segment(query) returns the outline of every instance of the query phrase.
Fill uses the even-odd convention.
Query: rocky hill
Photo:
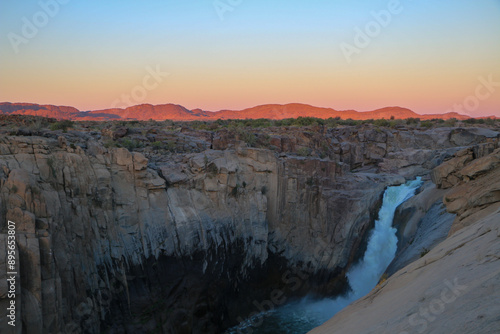
[[[370,125],[327,127],[276,127],[244,130],[232,129],[196,130],[187,125],[156,123],[104,124],[76,123],[60,130],[49,130],[42,121],[36,127],[14,129],[4,120],[0,129],[0,240],[7,242],[7,219],[17,223],[20,299],[23,307],[18,314],[23,324],[15,328],[21,333],[120,333],[129,332],[198,333],[219,333],[255,311],[255,301],[264,300],[278,288],[289,298],[313,292],[319,295],[334,295],[346,289],[345,272],[362,253],[368,230],[372,227],[386,186],[400,183],[417,175],[432,176],[438,185],[446,187],[479,177],[484,172],[457,170],[462,165],[444,161],[454,156],[486,156],[498,148],[499,132],[485,128],[387,128]],[[6,286],[0,284],[0,312],[6,311]],[[456,208],[462,226],[470,224],[464,206]],[[291,289],[289,283],[298,276],[307,278],[299,287]],[[0,275],[7,272],[4,252],[0,254]],[[450,204],[460,200],[459,192],[449,192]],[[5,314],[0,313],[0,329],[6,331]],[[487,205],[484,195],[472,206]],[[453,165],[445,171],[438,168],[443,162]]]
[[[289,104],[283,105],[271,104],[258,106],[242,110],[223,110],[215,112],[200,110],[202,109],[189,110],[179,105],[171,104],[155,105],[145,104],[133,106],[123,109],[116,108],[83,112],[71,107],[61,107],[49,105],[43,105],[24,103],[0,103],[0,114],[14,114],[49,117],[59,119],[108,121],[113,120],[159,120],[190,121],[197,120],[204,121],[222,119],[258,119],[263,118],[276,120],[281,119],[303,117],[313,117],[325,119],[339,117],[343,119],[365,120],[370,119],[388,119],[393,118],[397,119],[418,118],[423,120],[434,119],[448,119],[455,118],[459,120],[464,120],[471,117],[455,113],[420,115],[408,109],[399,107],[389,107],[372,111],[360,112],[353,110],[340,111],[333,109],[316,107],[304,104]]]
[[[71,119],[76,117],[81,113],[75,108],[71,107],[48,105],[41,105],[29,103],[0,103],[0,114],[7,115],[27,115],[34,116],[47,117],[61,119]]]

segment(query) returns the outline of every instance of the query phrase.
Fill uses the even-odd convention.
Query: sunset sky
[[[443,113],[453,110],[474,116],[493,115],[500,116],[500,0],[403,0],[399,1],[357,0],[278,1],[250,0],[157,0],[153,1],[105,0],[61,0],[21,1],[7,0],[0,3],[0,102],[26,102],[73,106],[81,110],[101,109],[145,103],[176,103],[191,109],[200,108],[205,110],[240,109],[262,104],[297,102],[338,109],[371,110],[387,106],[403,106],[420,113]]]

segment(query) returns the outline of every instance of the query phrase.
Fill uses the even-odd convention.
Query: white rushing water
[[[396,229],[392,227],[395,212],[398,206],[413,196],[422,183],[421,179],[417,178],[402,185],[389,187],[385,191],[381,208],[379,212],[379,219],[375,222],[375,226],[370,235],[365,253],[361,261],[349,270],[347,275],[351,291],[346,296],[333,299],[312,300],[311,298],[305,298],[298,302],[288,304],[269,312],[258,322],[260,326],[252,326],[252,321],[248,320],[237,329],[230,330],[226,333],[245,333],[262,334],[273,333],[302,334],[320,325],[352,302],[366,295],[375,287],[383,273],[394,258],[397,248]]]
[[[353,291],[350,296],[350,302],[364,296],[374,288],[382,275],[394,258],[397,248],[397,244],[396,229],[392,227],[395,212],[398,206],[413,196],[422,183],[421,179],[417,178],[416,180],[407,182],[403,185],[399,186],[388,187],[384,194],[383,203],[379,213],[379,219],[376,221],[375,226],[369,239],[367,249],[361,262],[352,268],[347,274],[350,286]]]

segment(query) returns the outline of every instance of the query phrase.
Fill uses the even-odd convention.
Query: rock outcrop
[[[163,135],[159,129],[143,135],[128,131],[105,133],[151,143],[170,141],[185,153],[160,154],[150,144],[137,146],[140,152],[105,145],[107,139],[96,131],[40,132],[42,136],[5,136],[0,139],[0,199],[1,239],[6,241],[6,220],[16,221],[19,268],[19,300],[23,306],[17,315],[22,321],[17,330],[32,333],[97,333],[103,330],[114,333],[158,330],[166,333],[219,332],[254,310],[253,302],[284,286],[283,276],[288,270],[307,271],[309,279],[294,295],[313,292],[334,294],[346,287],[344,274],[358,254],[367,231],[373,222],[385,187],[428,172],[457,151],[456,138],[466,137],[495,147],[498,133],[481,134],[449,128],[421,131],[377,129],[368,126],[333,129],[319,133],[294,129],[279,133],[266,130],[273,149],[248,147],[239,134],[223,131],[212,133],[183,130]],[[5,286],[0,286],[0,310],[6,310]],[[5,271],[5,254],[0,254],[0,273]],[[5,316],[1,314],[0,327],[3,333]],[[266,134],[257,132],[252,135],[258,140]],[[315,152],[325,153],[325,159],[314,156]],[[291,154],[308,149],[308,155]],[[470,180],[478,173],[465,172]]]
[[[343,332],[356,333],[434,333],[450,332],[471,333],[496,333],[500,328],[500,306],[498,302],[500,295],[500,264],[498,255],[500,251],[500,199],[499,195],[500,178],[499,169],[500,150],[489,145],[481,145],[458,152],[454,158],[444,163],[433,171],[432,178],[440,188],[448,188],[444,201],[448,211],[457,215],[448,237],[419,259],[398,271],[374,289],[370,294],[347,307],[323,325],[310,332],[314,334]]]

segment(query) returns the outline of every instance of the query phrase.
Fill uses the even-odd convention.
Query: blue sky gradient
[[[35,15],[43,10],[40,3],[52,3],[57,0],[25,1],[7,0],[0,3],[0,101],[46,103],[72,105],[82,110],[108,108],[116,98],[141,84],[147,67],[159,67],[170,75],[136,103],[178,103],[190,108],[213,110],[225,108],[239,109],[265,103],[299,102],[342,109],[368,110],[386,106],[398,105],[410,108],[420,113],[437,113],[449,111],[475,93],[481,78],[492,76],[494,82],[500,82],[500,0],[467,1],[463,0],[400,0],[400,14],[392,15],[389,23],[364,47],[347,59],[341,48],[342,42],[355,46],[356,27],[364,31],[367,24],[375,21],[372,13],[387,10],[391,1],[368,0],[348,1],[283,1],[244,0],[233,6],[226,0],[219,1],[232,9],[219,15],[212,1],[199,0],[193,1],[168,0],[148,1],[83,1],[71,0],[59,5],[59,11],[33,36],[15,48],[11,41],[13,34],[23,37],[23,17],[33,23]],[[495,114],[500,117],[500,87],[495,86],[489,97],[465,108],[463,112],[474,116]]]

